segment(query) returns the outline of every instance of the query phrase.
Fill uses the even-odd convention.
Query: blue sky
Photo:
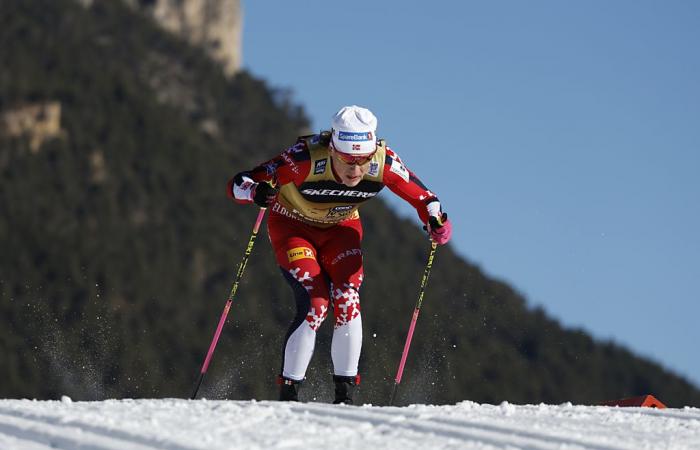
[[[489,275],[509,282],[534,305],[540,305],[566,326],[581,327],[601,339],[611,339],[661,363],[700,386],[700,296],[697,285],[700,274],[700,1],[438,1],[434,2],[360,0],[349,2],[244,1],[243,66],[275,87],[293,90],[293,99],[304,106],[316,129],[327,127],[332,114],[343,105],[356,104],[370,108],[379,117],[379,134],[441,199],[454,225],[454,245],[466,259],[481,266]],[[401,215],[415,214],[390,193],[383,196]]]

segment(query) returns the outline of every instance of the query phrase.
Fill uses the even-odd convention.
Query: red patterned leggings
[[[282,375],[287,378],[298,380],[303,379],[314,349],[317,330],[327,316],[329,309],[333,309],[335,321],[331,352],[335,375],[356,376],[362,341],[362,330],[359,297],[359,290],[363,277],[361,242],[362,236],[362,227],[359,219],[349,220],[328,228],[318,228],[272,212],[268,219],[268,231],[278,264],[295,294],[297,314],[287,333],[284,345]]]

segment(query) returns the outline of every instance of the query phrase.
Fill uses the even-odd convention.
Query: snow
[[[403,407],[351,406],[314,403],[286,403],[270,401],[220,401],[169,399],[117,400],[82,402],[63,396],[60,401],[0,400],[0,449],[145,449],[292,449],[311,448],[374,449],[609,449],[700,449],[700,408],[664,409],[561,405],[516,405],[505,402],[495,405],[466,402],[446,406],[414,405]]]

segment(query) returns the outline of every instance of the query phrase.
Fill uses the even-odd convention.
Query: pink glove
[[[430,216],[427,229],[430,239],[440,245],[444,245],[450,240],[452,231],[451,222],[447,219],[447,215],[443,213],[441,218],[434,216]]]

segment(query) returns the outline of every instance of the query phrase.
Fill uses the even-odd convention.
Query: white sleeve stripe
[[[238,183],[233,183],[233,193],[234,197],[238,200],[242,200],[253,201],[253,187],[255,186],[255,182],[250,178],[246,176],[243,176],[241,185],[236,184]]]
[[[439,201],[432,201],[427,205],[427,209],[429,216],[434,216],[439,217],[440,215],[441,209],[441,205]]]

